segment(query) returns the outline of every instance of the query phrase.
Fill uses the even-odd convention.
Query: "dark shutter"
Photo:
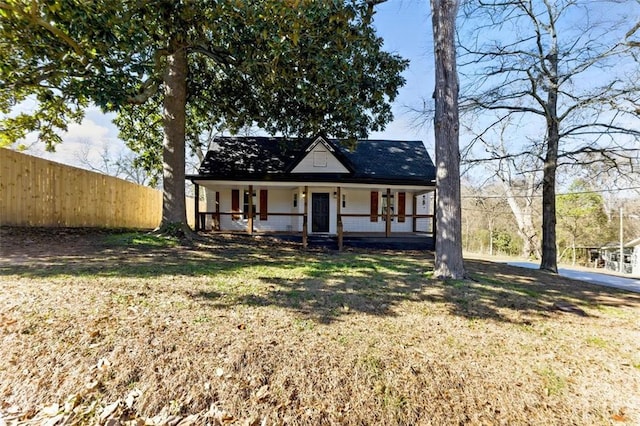
[[[400,223],[404,223],[406,218],[406,211],[405,207],[406,201],[405,203],[406,196],[405,192],[399,192],[398,195],[398,222]]]
[[[268,199],[268,191],[265,189],[261,189],[260,192],[260,204],[259,208],[260,216],[260,220],[268,220],[268,205],[267,207]]]
[[[238,214],[240,211],[239,189],[233,189],[232,192],[231,208],[232,210],[232,220],[239,220],[242,216]]]
[[[373,222],[378,222],[378,192],[374,191],[371,191],[370,198],[370,221]]]

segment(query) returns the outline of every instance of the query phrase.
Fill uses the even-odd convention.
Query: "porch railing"
[[[239,216],[244,217],[245,213],[238,211],[234,212],[206,211],[201,211],[197,213],[196,231],[205,230],[208,216],[212,221],[212,230],[220,231],[221,216]],[[406,214],[402,215],[396,214],[378,214],[377,218],[382,221],[387,221],[385,227],[385,236],[388,237],[392,234],[391,229],[390,222],[402,217],[407,221],[412,220],[412,232],[418,232],[417,223],[418,219],[430,219],[433,224],[434,214]],[[377,216],[369,213],[342,213],[337,215],[337,225],[339,248],[342,249],[342,241],[344,233],[349,233],[350,231],[344,229],[343,218],[360,218],[368,220]],[[273,212],[269,211],[267,216],[294,217],[298,217],[303,218],[302,227],[302,231],[294,231],[303,233],[303,245],[306,246],[306,236],[308,232],[307,228],[307,218],[308,214],[303,213],[283,212]],[[247,233],[253,234],[254,230],[253,224],[256,217],[260,218],[260,211],[253,212],[252,219],[248,224]],[[433,227],[430,233],[435,233]],[[290,232],[284,230],[280,232]]]

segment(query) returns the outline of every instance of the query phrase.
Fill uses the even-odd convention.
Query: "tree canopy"
[[[392,119],[390,104],[405,81],[401,75],[408,61],[385,51],[372,26],[375,5],[380,0],[352,0],[324,2],[309,0],[234,0],[177,2],[172,0],[137,1],[125,0],[119,2],[67,0],[53,3],[7,0],[0,2],[0,40],[4,40],[0,55],[0,103],[2,144],[13,142],[34,131],[51,150],[61,141],[58,131],[65,130],[69,122],[82,120],[84,109],[92,103],[107,111],[116,111],[122,136],[141,154],[143,163],[152,164],[162,157],[164,194],[163,224],[185,223],[184,188],[185,142],[197,143],[199,133],[214,126],[235,130],[252,123],[270,133],[305,135],[321,133],[344,139],[364,137],[371,131],[380,130]],[[20,107],[27,101],[36,105],[29,112]]]
[[[576,263],[576,247],[599,247],[604,245],[603,238],[607,223],[607,218],[604,208],[603,196],[595,192],[591,192],[588,182],[581,180],[576,180],[569,186],[569,193],[558,196],[557,205],[559,236],[559,246],[573,249],[573,263]]]

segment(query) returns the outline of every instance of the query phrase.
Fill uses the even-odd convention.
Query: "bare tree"
[[[107,175],[116,177],[141,185],[154,187],[158,187],[157,181],[153,177],[146,169],[137,163],[135,154],[131,151],[127,152],[121,151],[113,153],[108,143],[104,143],[97,154],[92,156],[91,143],[87,140],[79,140],[83,143],[81,149],[75,153],[75,159],[79,165],[89,170]]]
[[[517,152],[521,147],[518,138],[512,138],[510,131],[511,120],[507,117],[498,124],[490,127],[474,137],[463,153],[463,164],[471,170],[480,165],[490,174],[489,179],[497,179],[503,191],[503,195],[515,219],[518,229],[518,235],[522,241],[522,257],[540,259],[541,255],[539,234],[536,217],[537,209],[540,205],[534,202],[539,195],[540,179],[539,167],[540,163],[540,153],[530,152]],[[475,159],[470,149],[479,144],[487,158]]]
[[[458,11],[458,0],[431,0],[435,62],[435,73],[436,81],[434,94],[435,104],[434,126],[435,132],[437,204],[436,215],[436,255],[434,276],[444,278],[462,279],[465,275],[462,253],[461,204],[460,173],[459,131],[458,95],[459,90],[456,60],[455,35],[456,16]]]
[[[494,242],[497,232],[505,232],[515,236],[517,229],[514,223],[513,216],[501,185],[491,184],[484,182],[479,185],[474,185],[468,182],[462,186],[462,222],[466,233],[465,250],[470,251],[477,251],[484,253],[486,248],[489,255],[495,254]]]
[[[542,252],[541,269],[557,272],[556,223],[556,181],[558,167],[582,162],[594,156],[616,168],[618,159],[637,155],[639,147],[640,125],[638,113],[638,95],[640,87],[640,67],[631,57],[633,46],[624,40],[629,14],[638,9],[637,2],[616,2],[600,3],[575,0],[497,0],[469,4],[462,27],[471,30],[462,36],[461,74],[464,78],[461,106],[467,112],[492,112],[498,119],[486,118],[473,123],[478,135],[510,118],[514,135],[528,135],[527,144],[522,146],[522,152],[537,155],[542,166]],[[538,171],[537,162],[533,162],[524,172]],[[591,18],[595,14],[606,17],[598,21]]]

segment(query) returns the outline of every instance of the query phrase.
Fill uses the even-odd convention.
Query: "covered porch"
[[[239,182],[204,180],[195,180],[195,231],[200,232],[223,231],[240,232],[248,234],[268,234],[300,239],[303,247],[323,241],[341,250],[345,245],[356,246],[385,239],[387,246],[407,244],[411,241],[427,248],[432,246],[435,232],[435,190],[432,186],[408,185],[384,185],[353,183],[340,184],[323,182]],[[378,242],[378,246],[386,245]]]

